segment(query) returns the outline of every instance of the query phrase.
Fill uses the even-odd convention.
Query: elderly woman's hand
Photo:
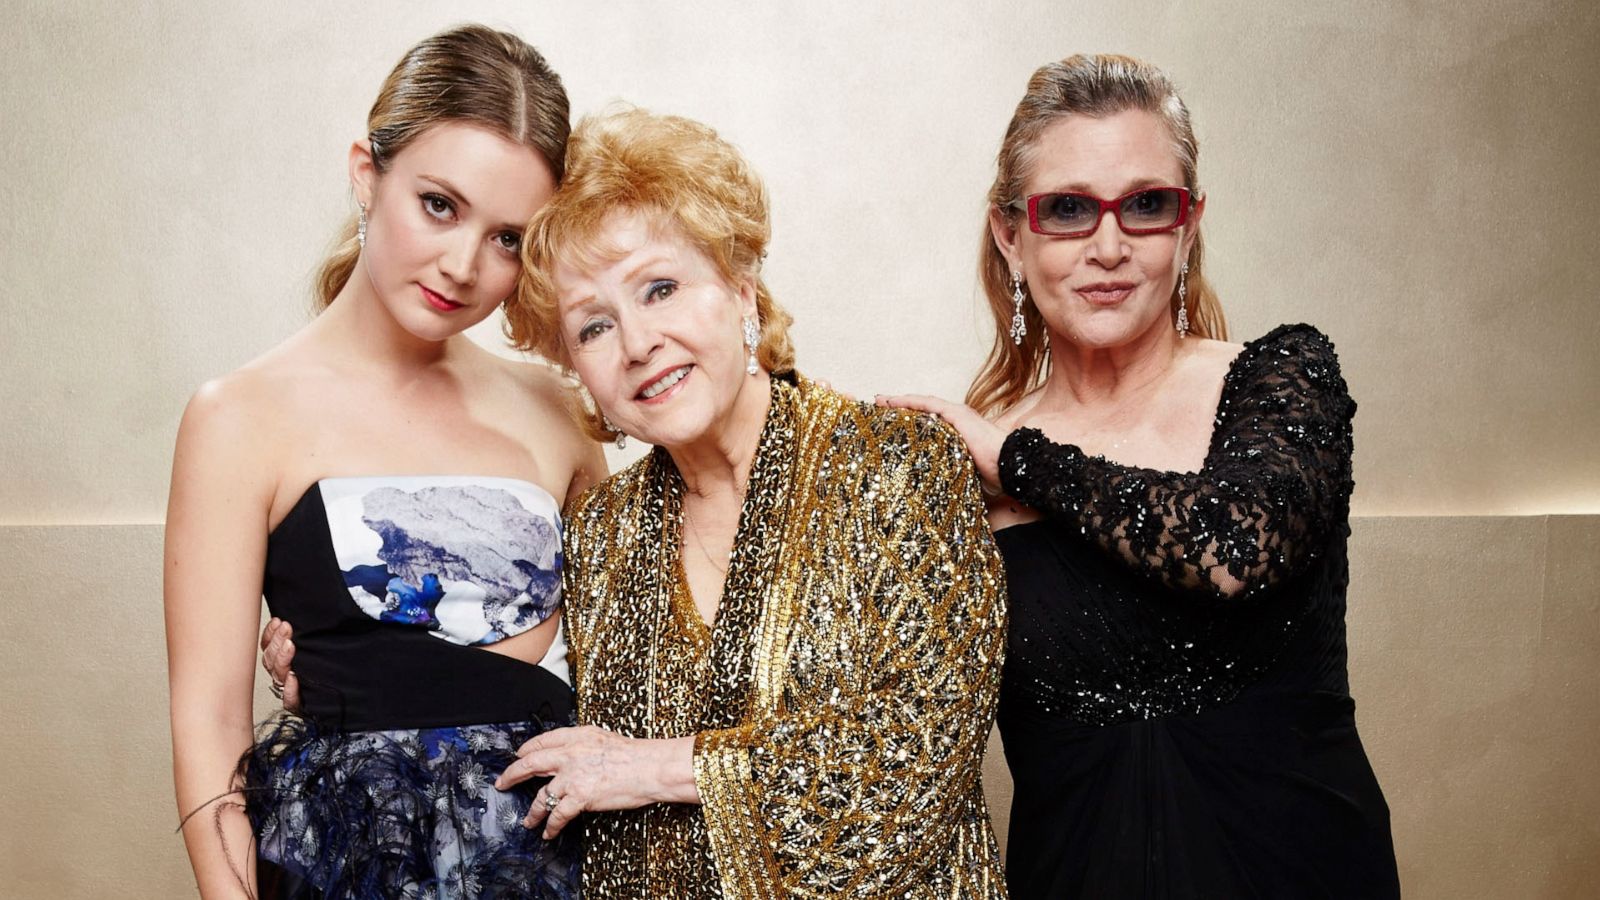
[[[531,778],[548,776],[551,780],[538,791],[524,824],[531,829],[544,820],[544,838],[551,839],[582,811],[632,809],[659,802],[700,803],[693,772],[694,737],[658,740],[629,738],[596,726],[554,729],[536,736],[518,748],[518,761],[510,765],[497,780],[494,787],[503,790]]]
[[[264,628],[260,641],[262,656],[261,662],[271,681],[272,692],[282,700],[285,709],[296,713],[300,712],[300,701],[298,680],[291,667],[295,649],[292,639],[293,633],[292,626],[284,620],[273,617]]]
[[[927,395],[878,395],[875,399],[876,405],[916,410],[936,415],[953,427],[960,434],[974,461],[985,491],[993,496],[1001,493],[997,460],[1008,432],[966,405]]]

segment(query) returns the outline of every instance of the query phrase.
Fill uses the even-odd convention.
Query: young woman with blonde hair
[[[302,330],[245,367],[202,386],[188,406],[178,436],[167,524],[165,589],[175,773],[183,831],[203,897],[361,898],[400,896],[575,898],[579,849],[570,838],[548,841],[518,824],[529,808],[532,790],[498,791],[489,782],[528,737],[573,720],[560,619],[560,508],[605,471],[600,451],[569,420],[566,383],[546,367],[507,362],[474,345],[462,333],[494,312],[515,291],[523,226],[552,195],[562,175],[570,115],[562,83],[534,49],[510,34],[465,25],[412,47],[390,74],[349,157],[350,186],[359,209],[319,278],[319,316]],[[301,715],[280,716],[252,742],[252,675],[262,594],[275,615],[293,623]]]

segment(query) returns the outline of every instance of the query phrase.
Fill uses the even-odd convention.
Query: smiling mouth
[[[662,394],[683,380],[689,373],[692,367],[691,365],[685,365],[669,371],[640,390],[637,396],[642,399],[649,400]]]

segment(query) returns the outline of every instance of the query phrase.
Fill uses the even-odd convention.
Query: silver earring
[[[747,316],[742,319],[743,338],[745,346],[748,352],[747,366],[746,370],[748,375],[755,375],[760,371],[756,353],[760,337],[759,329],[756,321],[753,317]]]
[[[602,421],[605,428],[615,434],[614,444],[619,450],[624,449],[626,445],[627,435],[614,425],[607,416],[602,415]]]
[[[1176,323],[1176,329],[1181,340],[1186,337],[1190,327],[1186,306],[1187,289],[1186,284],[1186,276],[1189,268],[1186,261],[1181,268],[1178,289],[1179,306]]]
[[[366,235],[368,226],[368,222],[365,205],[358,203],[359,208],[357,238],[359,247],[364,249],[366,241]]]
[[[1013,269],[1011,276],[1013,289],[1012,296],[1014,307],[1014,312],[1010,327],[1010,336],[1014,344],[1020,346],[1023,338],[1026,334],[1026,325],[1022,310],[1024,301],[1023,279],[1019,271]]]

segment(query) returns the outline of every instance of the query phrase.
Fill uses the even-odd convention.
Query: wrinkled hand
[[[501,791],[531,778],[550,777],[550,781],[537,792],[524,823],[530,829],[544,823],[543,837],[550,840],[583,811],[634,809],[658,802],[700,802],[693,775],[693,737],[659,740],[629,738],[595,726],[554,729],[536,736],[517,749],[519,759],[508,767],[494,784]]]
[[[991,495],[1000,495],[1001,489],[998,468],[998,456],[1008,433],[966,405],[927,395],[878,395],[875,399],[876,405],[916,410],[936,415],[956,429],[965,443],[974,461],[985,491]]]
[[[262,653],[262,664],[273,684],[273,692],[281,698],[285,709],[297,713],[300,709],[300,696],[298,680],[291,667],[295,649],[292,639],[292,625],[275,617],[270,619],[263,630],[260,642]]]

